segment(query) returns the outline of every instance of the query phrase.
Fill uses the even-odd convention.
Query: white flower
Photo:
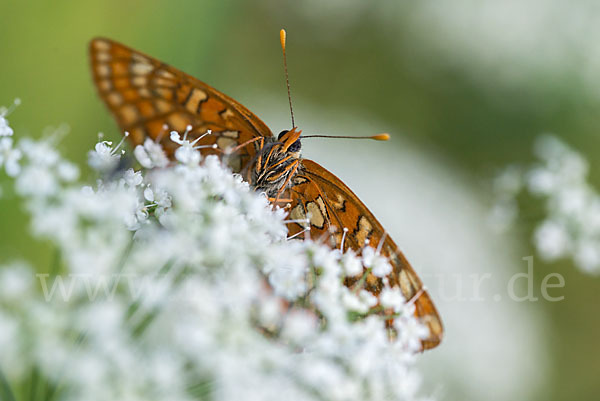
[[[8,122],[4,116],[0,115],[0,137],[7,136],[12,136],[14,132],[12,128],[9,126]]]
[[[318,317],[313,313],[303,310],[294,309],[286,315],[285,322],[282,331],[282,337],[283,337],[295,343],[302,343],[308,341],[311,336],[314,336],[318,326]]]
[[[175,158],[180,162],[185,165],[196,165],[200,162],[201,156],[200,152],[196,150],[191,146],[185,145],[180,146],[175,152]]]
[[[362,262],[366,268],[371,268],[375,259],[376,255],[376,250],[369,246],[367,246],[363,248],[362,253]]]
[[[262,298],[259,307],[258,316],[261,327],[264,327],[268,329],[278,326],[280,322],[281,317],[282,307],[281,301],[279,297],[269,295]]]
[[[426,339],[429,335],[429,329],[412,315],[397,317],[394,321],[394,326],[398,333],[398,342],[404,346],[408,350],[415,352],[419,351],[421,348],[421,340]]]
[[[143,145],[137,145],[134,150],[134,154],[139,163],[145,168],[149,169],[155,167],[162,168],[168,165],[169,161],[161,145],[155,142],[149,138],[146,138]]]
[[[362,254],[362,258],[364,266],[370,268],[373,274],[378,277],[384,277],[391,273],[392,269],[387,258],[379,254],[374,248],[368,246],[363,249]]]
[[[395,287],[393,288],[384,288],[381,293],[380,298],[381,305],[386,308],[392,308],[394,312],[398,313],[405,306],[406,300],[402,294],[399,288]]]
[[[560,140],[556,137],[552,135],[548,134],[544,134],[539,137],[535,142],[534,147],[534,153],[541,159],[547,162],[551,163],[555,163],[560,160],[563,156],[569,152],[568,147]]]
[[[95,170],[101,172],[108,172],[115,169],[121,157],[122,151],[120,149],[126,137],[128,137],[129,133],[125,131],[123,139],[113,148],[112,145],[114,144],[110,141],[101,141],[96,144],[93,151],[88,152],[88,164]]]
[[[136,172],[132,169],[127,169],[123,175],[123,181],[127,186],[132,187],[136,187],[142,184],[143,180],[143,178],[141,172]]]
[[[156,207],[154,213],[159,217],[163,214],[165,210],[171,206],[171,199],[168,193],[161,189],[155,190],[149,185],[143,190],[144,199],[151,203],[146,205],[146,207]]]
[[[373,263],[372,273],[377,277],[386,277],[392,272],[392,268],[389,262],[385,257],[381,255],[377,255]]]
[[[368,312],[370,308],[377,304],[377,299],[374,295],[367,291],[362,289],[356,293],[344,287],[343,292],[344,290],[343,300],[344,304],[348,310],[356,312],[363,314]]]
[[[171,131],[170,139],[181,146],[175,151],[175,158],[181,163],[185,165],[194,165],[198,164],[201,158],[200,152],[196,149],[207,147],[217,148],[217,144],[208,146],[196,145],[198,142],[206,136],[211,134],[210,130],[191,141],[187,139],[188,134],[193,130],[192,126],[188,125],[182,139],[177,131]]]
[[[65,161],[63,161],[58,164],[57,169],[57,174],[60,179],[66,182],[71,182],[76,180],[79,176],[79,170],[75,164]]]
[[[585,241],[577,245],[574,252],[574,260],[576,264],[579,268],[585,272],[589,273],[593,273],[597,274],[600,270],[600,246],[599,248],[600,241]]]
[[[3,295],[3,299],[7,300],[19,302],[23,300],[23,297],[27,297],[34,284],[35,278],[34,272],[29,267],[19,264],[7,266],[0,269],[0,291]]]
[[[23,153],[31,162],[33,164],[47,168],[52,168],[56,166],[60,159],[60,155],[53,146],[53,138],[52,137],[41,141],[33,141],[27,138],[20,141],[19,146]]]
[[[6,116],[12,112],[16,106],[18,106],[21,102],[19,98],[16,98],[12,106],[8,109],[4,108],[0,108],[0,137],[12,136],[14,132],[7,120]]]
[[[44,197],[50,196],[56,193],[59,188],[56,176],[44,166],[34,165],[27,165],[19,175],[16,184],[16,189],[19,194],[25,196],[32,196],[34,195]]]
[[[545,222],[535,230],[535,244],[541,256],[548,260],[554,260],[564,255],[569,248],[569,237],[567,232],[561,224],[551,220]]]
[[[7,175],[13,177],[19,174],[21,168],[18,162],[22,156],[21,150],[13,148],[13,142],[11,138],[0,137],[0,167],[4,166]]]
[[[275,268],[269,275],[269,282],[273,287],[277,294],[286,298],[286,299],[293,300],[302,295],[306,290],[305,276],[306,272],[306,267],[289,261],[280,267]]]
[[[361,275],[363,272],[363,265],[360,259],[356,257],[356,256],[352,250],[348,250],[342,257],[342,262],[344,269],[345,274],[350,277],[355,276]]]
[[[528,173],[527,181],[529,190],[534,194],[544,195],[545,194],[550,194],[556,187],[557,183],[557,179],[554,173],[544,168],[536,168]]]

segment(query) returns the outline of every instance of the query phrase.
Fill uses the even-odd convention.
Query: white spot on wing
[[[106,52],[110,50],[111,46],[109,42],[104,40],[95,40],[93,43],[93,49],[99,52],[103,51]]]
[[[154,67],[145,60],[141,61],[137,61],[132,64],[131,69],[132,73],[136,75],[146,75],[150,73],[154,68]]]
[[[106,64],[98,64],[95,66],[96,74],[101,77],[106,77],[110,76],[110,67]]]

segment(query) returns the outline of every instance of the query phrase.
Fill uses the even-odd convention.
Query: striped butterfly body
[[[129,138],[134,145],[142,144],[147,137],[160,143],[169,155],[173,154],[178,145],[169,140],[168,131],[190,131],[187,138],[196,138],[210,130],[211,134],[203,137],[197,145],[215,145],[201,148],[203,155],[216,154],[235,172],[241,174],[256,191],[265,192],[271,201],[288,209],[291,222],[287,224],[290,236],[318,238],[326,238],[331,246],[359,252],[366,246],[377,248],[389,259],[394,271],[387,277],[391,284],[400,288],[405,298],[415,303],[415,313],[429,328],[429,337],[422,342],[423,349],[429,349],[439,345],[443,332],[441,320],[431,299],[420,280],[397,246],[370,211],[341,180],[315,162],[301,157],[301,131],[295,128],[275,136],[261,120],[238,102],[204,83],[151,57],[108,39],[98,38],[91,41],[90,50],[93,78],[101,97],[115,117],[121,129],[130,133]],[[382,289],[382,280],[372,274],[368,274],[364,283],[366,289],[377,296]],[[355,280],[348,279],[346,285],[353,285]]]

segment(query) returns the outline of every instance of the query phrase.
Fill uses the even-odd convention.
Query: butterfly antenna
[[[338,138],[349,139],[369,139],[381,141],[386,141],[390,139],[390,135],[386,133],[382,133],[380,134],[369,136],[347,136],[319,135],[315,135],[301,136],[302,139],[311,138],[335,138],[340,139]]]
[[[294,115],[293,110],[292,103],[290,86],[289,79],[287,64],[286,49],[286,32],[283,28],[280,31],[280,39],[283,55],[283,59],[285,75],[289,103],[291,116],[292,128],[295,127]]]

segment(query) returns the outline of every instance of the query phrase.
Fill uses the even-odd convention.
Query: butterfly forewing
[[[368,209],[341,180],[314,161],[302,159],[303,170],[294,177],[291,189],[285,193],[292,199],[290,206],[290,218],[298,221],[289,225],[290,235],[300,234],[309,224],[311,238],[325,238],[331,240],[331,245],[344,250],[352,249],[357,251],[368,245],[375,247],[381,246],[381,253],[389,258],[393,270],[387,278],[392,286],[398,286],[407,300],[414,300],[417,314],[429,328],[430,336],[423,343],[423,349],[433,348],[440,343],[443,331],[441,320],[427,292],[423,290],[423,284],[393,240],[385,234],[383,227]],[[381,279],[370,273],[364,283],[365,289],[377,295],[381,291],[382,285]],[[347,280],[347,285],[353,285],[353,280]],[[302,219],[307,219],[308,223],[302,223]]]
[[[219,151],[208,147],[202,149],[203,154],[220,153],[239,144],[260,136],[272,136],[271,131],[261,120],[239,103],[206,84],[149,56],[107,39],[99,38],[93,40],[90,45],[90,53],[94,80],[100,95],[115,117],[121,129],[130,133],[130,139],[134,145],[141,144],[147,137],[160,142],[170,155],[175,149],[177,145],[169,140],[169,132],[173,130],[183,133],[189,125],[193,128],[189,138],[194,138],[211,129],[212,134],[205,137],[197,144],[202,145],[217,144]],[[255,147],[246,146],[228,158],[228,164],[238,173],[254,157]]]

